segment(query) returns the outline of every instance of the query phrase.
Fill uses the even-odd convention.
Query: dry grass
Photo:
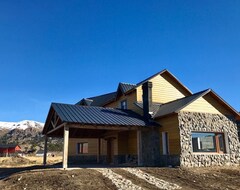
[[[26,166],[41,165],[43,162],[43,158],[41,157],[32,156],[26,157],[22,157],[18,156],[16,157],[0,157],[0,166],[3,167],[19,167]],[[58,163],[62,161],[62,157],[60,156],[56,156],[52,157],[51,156],[47,157],[47,164],[53,164]]]

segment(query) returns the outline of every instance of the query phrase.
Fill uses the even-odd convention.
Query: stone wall
[[[158,127],[154,128],[154,127],[146,130],[142,130],[141,132],[142,146],[142,165],[145,166],[156,166],[160,165],[161,161],[160,156],[160,144],[159,129]]]
[[[192,167],[211,166],[234,165],[240,164],[240,145],[237,132],[237,126],[235,121],[233,118],[229,118],[225,116],[216,114],[201,113],[187,112],[180,112],[178,116],[179,121],[181,153],[180,158],[180,165],[183,167]],[[203,154],[205,153],[192,153],[192,144],[191,133],[192,131],[207,132],[223,132],[225,136],[226,142],[228,142],[226,145],[226,154],[209,153]]]

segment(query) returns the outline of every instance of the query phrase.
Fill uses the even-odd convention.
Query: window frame
[[[77,145],[76,150],[77,148],[77,154],[80,155],[88,154],[89,152],[89,148],[88,150],[89,144],[88,142],[78,142]],[[82,151],[84,150],[83,146],[84,148],[84,144],[87,144],[87,152]]]
[[[128,109],[127,99],[123,100],[120,102],[120,109],[122,109],[124,110]],[[122,106],[125,101],[125,108],[122,107]]]
[[[204,131],[192,131],[191,134],[192,149],[192,153],[196,154],[200,153],[201,154],[223,154],[227,153],[226,141],[224,132],[220,132]],[[194,132],[195,134],[197,133],[202,134],[206,133],[210,133],[214,134],[214,148],[217,150],[215,151],[211,151],[207,152],[203,151],[197,151],[199,152],[194,151],[193,144],[193,136]],[[219,134],[222,135],[223,139],[222,141],[224,149],[224,151],[221,151],[219,136],[218,136]]]

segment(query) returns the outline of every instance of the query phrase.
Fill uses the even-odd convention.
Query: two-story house
[[[124,164],[135,164],[141,166],[152,166],[179,165],[185,167],[190,167],[239,164],[240,160],[240,145],[238,137],[237,126],[236,122],[240,119],[240,114],[212,90],[208,89],[194,94],[185,86],[172,74],[168,70],[164,70],[136,84],[119,83],[116,91],[98,96],[83,99],[74,105],[58,103],[52,103],[44,126],[43,133],[46,138],[44,163],[46,163],[47,141],[47,137],[59,137],[64,138],[63,167],[66,168],[69,163],[101,163]]]

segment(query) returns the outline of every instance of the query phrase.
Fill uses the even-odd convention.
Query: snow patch
[[[22,120],[24,121],[16,122],[0,122],[0,129],[8,129],[6,130],[20,129],[24,130],[31,127],[34,128],[42,129],[44,125],[45,124],[40,122],[28,120]]]

